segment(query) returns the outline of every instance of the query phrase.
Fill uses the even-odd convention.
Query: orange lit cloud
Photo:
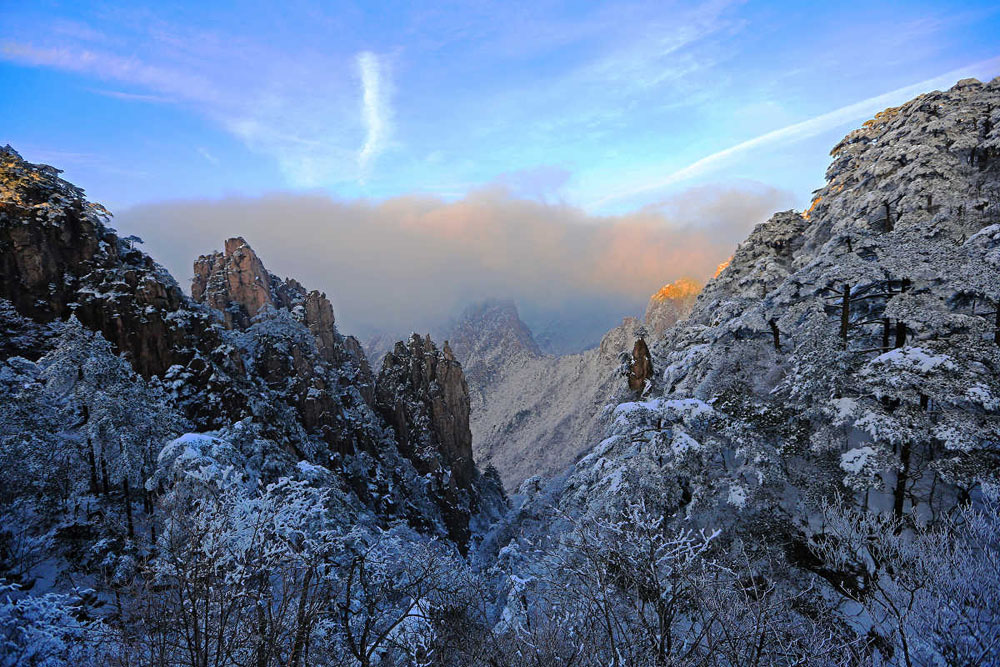
[[[186,285],[194,257],[218,247],[227,236],[242,235],[252,244],[272,272],[296,277],[305,284],[328,292],[340,323],[347,331],[372,328],[393,330],[433,329],[470,301],[490,297],[510,297],[530,313],[613,304],[621,304],[621,314],[641,311],[650,294],[681,276],[706,281],[754,225],[790,203],[788,194],[753,182],[733,186],[694,188],[652,207],[623,216],[593,217],[574,207],[516,198],[500,185],[476,191],[453,203],[426,196],[405,196],[374,203],[365,201],[343,202],[319,195],[278,194],[264,197],[151,204],[124,211],[117,220],[121,230],[145,237],[146,249]]]

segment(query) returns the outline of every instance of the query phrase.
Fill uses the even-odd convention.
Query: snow
[[[1000,409],[1000,398],[994,395],[986,385],[978,383],[966,389],[965,395],[969,400],[980,405],[984,409],[990,411],[995,411]]]
[[[873,366],[883,365],[921,373],[929,373],[936,370],[954,370],[956,366],[951,356],[940,354],[935,354],[921,347],[914,347],[906,346],[881,354],[869,363]]]
[[[625,424],[630,416],[636,416],[643,412],[655,414],[670,421],[679,420],[688,420],[714,413],[712,406],[699,399],[691,398],[675,399],[656,398],[645,401],[620,403],[614,410],[613,415],[618,424]]]
[[[734,484],[729,487],[729,490],[727,502],[739,508],[745,507],[748,495],[747,489],[743,486],[738,484]]]
[[[689,435],[681,430],[675,430],[673,436],[671,443],[671,448],[676,455],[682,455],[690,451],[696,451],[702,448],[700,443]]]
[[[859,474],[870,460],[877,455],[875,451],[871,446],[863,446],[863,447],[852,449],[842,454],[840,464],[841,469],[850,474]]]
[[[839,398],[831,401],[831,404],[836,412],[834,419],[836,423],[843,423],[848,421],[857,413],[858,407],[857,399],[851,398]]]
[[[322,479],[329,475],[330,471],[326,468],[320,465],[316,465],[304,460],[301,460],[295,465],[303,479],[314,481]]]

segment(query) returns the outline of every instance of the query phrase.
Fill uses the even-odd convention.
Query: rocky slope
[[[139,239],[122,239],[108,226],[109,214],[84,199],[83,192],[59,178],[55,168],[25,162],[11,147],[0,149],[0,296],[5,330],[24,328],[41,343],[37,347],[19,346],[15,352],[36,358],[47,351],[45,330],[38,324],[59,323],[74,314],[83,325],[99,332],[146,378],[162,384],[196,430],[225,429],[236,423],[252,425],[252,430],[275,445],[279,459],[299,460],[331,469],[361,504],[386,521],[400,517],[418,526],[468,538],[468,522],[479,506],[481,486],[497,496],[453,434],[468,422],[468,402],[448,391],[442,403],[432,381],[399,388],[406,396],[394,398],[395,384],[375,381],[358,342],[337,332],[332,306],[325,295],[271,274],[243,238],[227,239],[224,251],[197,258],[191,299],[161,267],[135,247]],[[422,452],[414,449],[407,433],[393,428],[374,411],[376,387],[381,386],[379,406],[397,405],[392,426],[419,422],[423,414],[409,414],[420,404],[434,405],[435,433]],[[446,376],[459,387],[465,386],[460,365],[451,361]],[[441,447],[438,468],[429,471],[427,448]]]
[[[713,630],[701,612],[716,604],[720,630],[727,636],[752,637],[757,649],[742,642],[722,664],[738,664],[753,650],[771,654],[774,663],[787,662],[789,642],[799,643],[795,659],[816,664],[944,664],[995,660],[995,646],[976,643],[995,635],[998,604],[994,586],[998,490],[1000,486],[1000,94],[999,77],[986,84],[970,79],[880,113],[834,147],[826,183],[807,212],[783,211],[757,227],[698,298],[691,314],[651,347],[657,380],[646,397],[619,402],[581,460],[552,481],[523,486],[496,547],[511,577],[505,614],[524,628],[546,612],[533,598],[545,593],[530,577],[540,570],[527,551],[548,549],[557,565],[572,559],[574,544],[589,543],[588,555],[606,553],[616,535],[629,536],[614,558],[630,559],[649,534],[665,536],[651,543],[655,560],[640,560],[656,572],[662,558],[676,566],[619,593],[623,606],[650,582],[665,582],[663,598],[673,599],[690,551],[670,551],[686,540],[707,544],[714,572],[727,561],[735,579],[709,602],[691,602],[696,613],[677,624],[685,652]],[[949,519],[979,509],[971,524],[985,528],[963,535]],[[611,541],[589,537],[589,527],[609,521]],[[715,584],[700,579],[690,587],[692,601]],[[778,631],[773,637],[754,620],[768,614]],[[813,633],[826,615],[831,630],[822,641]],[[934,545],[921,556],[912,547],[924,538]],[[607,569],[611,577],[628,570],[612,559]],[[803,658],[829,639],[829,653]],[[631,648],[632,633],[622,633],[621,642]],[[718,655],[711,641],[701,650]],[[974,616],[983,622],[956,626]],[[858,608],[868,617],[859,628]]]
[[[816,526],[809,521],[819,502],[843,493],[870,510],[930,519],[996,483],[1000,429],[1000,263],[1000,78],[986,84],[967,79],[946,92],[933,92],[883,112],[834,147],[826,181],[808,212],[783,211],[757,227],[700,295],[690,315],[652,348],[658,382],[646,401],[621,403],[613,410],[606,437],[583,458],[556,493],[558,505],[573,513],[603,512],[627,499],[655,496],[665,510],[694,524],[730,529],[743,538],[776,545],[800,559]]]
[[[447,336],[467,373],[472,399],[471,427],[476,460],[496,466],[507,488],[513,489],[529,477],[553,475],[580,457],[603,431],[603,407],[629,392],[622,377],[622,355],[634,352],[639,343],[636,335],[642,327],[661,334],[689,311],[700,287],[692,281],[683,279],[664,287],[650,299],[644,323],[631,317],[603,337],[599,346],[578,354],[555,356],[542,354],[512,302],[492,300],[468,308]],[[645,375],[636,387],[645,386]]]

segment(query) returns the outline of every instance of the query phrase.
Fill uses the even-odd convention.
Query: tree
[[[468,580],[454,548],[441,542],[420,537],[400,527],[369,536],[354,532],[348,560],[341,571],[335,625],[339,644],[363,667],[378,664],[384,659],[405,657],[409,664],[435,664],[431,649],[440,630],[441,611],[452,608],[454,600],[464,598]]]
[[[156,385],[150,385],[133,371],[126,361],[113,353],[110,343],[99,334],[86,330],[75,317],[71,317],[57,341],[55,348],[40,361],[48,392],[66,402],[67,415],[79,420],[77,424],[86,436],[86,456],[90,469],[91,491],[96,492],[99,488],[107,496],[113,485],[121,484],[129,538],[134,535],[131,489],[143,487],[162,443],[178,432],[184,421],[172,408],[164,392]]]
[[[995,575],[1000,567],[1000,519],[995,502],[988,502],[980,509],[966,507],[935,525],[904,530],[905,524],[892,514],[878,514],[829,506],[824,513],[824,531],[813,540],[812,548],[828,567],[841,572],[859,572],[857,577],[844,577],[837,588],[841,594],[865,610],[873,632],[890,640],[887,660],[898,651],[901,664],[993,664],[1000,656],[1000,640],[995,632],[1000,622],[1000,582]]]

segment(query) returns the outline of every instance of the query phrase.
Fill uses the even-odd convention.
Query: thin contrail
[[[1000,71],[1000,56],[959,68],[938,76],[842,107],[830,112],[767,133],[704,157],[656,181],[608,195],[590,204],[585,208],[592,209],[639,194],[659,189],[701,174],[710,172],[734,156],[765,145],[810,137],[870,115],[891,105],[944,85],[950,86],[965,75],[985,70]]]

